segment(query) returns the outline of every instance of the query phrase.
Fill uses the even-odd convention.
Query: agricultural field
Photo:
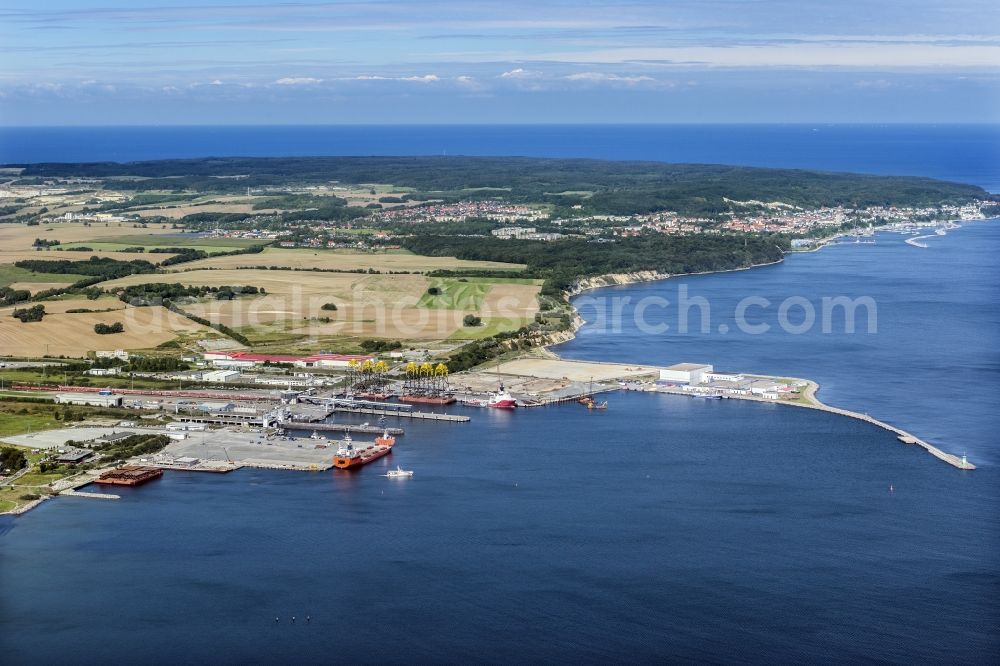
[[[178,230],[169,230],[170,233],[158,234],[143,234],[119,236],[99,236],[85,242],[67,244],[67,248],[78,246],[84,246],[103,251],[119,251],[130,247],[159,248],[187,248],[200,250],[208,253],[233,251],[259,245],[260,241],[244,239],[211,238],[182,233]],[[149,260],[155,262],[172,255],[155,253],[151,255],[139,255]]]
[[[531,320],[538,308],[537,295],[540,287],[531,280],[491,282],[489,278],[468,278],[469,283],[431,278],[416,274],[391,275],[243,269],[223,270],[219,269],[166,274],[135,275],[103,283],[105,289],[152,282],[179,282],[186,285],[222,286],[227,285],[250,285],[265,289],[266,295],[219,301],[207,300],[182,306],[187,312],[236,329],[249,338],[255,347],[264,346],[276,349],[291,343],[299,345],[308,340],[318,341],[375,338],[418,341],[444,340],[463,330],[463,316],[472,313],[479,314],[487,324],[468,334],[477,337],[484,328],[495,331],[515,329]],[[424,301],[428,288],[435,283],[451,283],[466,290],[464,296],[455,295],[436,304]],[[334,303],[338,310],[323,310],[322,305]]]
[[[261,266],[344,271],[375,269],[381,272],[425,272],[442,269],[451,270],[490,270],[507,271],[524,269],[525,265],[486,261],[471,261],[448,257],[419,256],[402,250],[397,251],[369,252],[350,250],[316,250],[304,248],[284,248],[268,247],[262,253],[209,258],[176,266],[174,270],[183,271],[207,268],[219,268],[230,269]]]
[[[174,220],[188,215],[200,213],[270,214],[276,212],[276,209],[253,209],[253,201],[261,197],[249,197],[242,195],[213,195],[187,201],[171,202],[150,206],[131,208],[127,212],[144,217],[162,217]]]
[[[67,274],[40,273],[20,268],[10,264],[0,264],[0,287],[11,287],[15,289],[25,289],[33,293],[46,289],[62,287],[84,278],[86,276]]]
[[[109,300],[91,301],[75,300],[44,302],[47,313],[40,322],[22,323],[11,316],[15,307],[0,308],[0,338],[4,355],[19,357],[39,357],[43,355],[82,357],[89,351],[112,349],[150,349],[183,335],[195,334],[214,337],[218,336],[217,332],[161,307],[125,307],[112,312],[66,313],[72,307],[99,309],[115,307]],[[126,329],[122,333],[107,335],[96,334],[93,327],[98,323],[112,324],[121,321]]]
[[[133,237],[153,238],[163,233],[177,233],[177,230],[132,227],[129,223],[103,223],[86,226],[81,223],[55,223],[33,226],[18,224],[0,224],[0,266],[10,265],[17,261],[28,259],[62,259],[74,261],[87,259],[91,256],[109,257],[123,261],[138,259],[161,261],[173,255],[167,254],[157,254],[152,259],[144,253],[122,253],[115,250],[142,244],[128,240]],[[60,241],[63,251],[55,248],[36,250],[32,245],[36,238]],[[123,242],[119,245],[105,248],[98,248],[90,242],[96,239],[113,235]],[[92,252],[65,252],[67,246],[84,246],[93,248]]]

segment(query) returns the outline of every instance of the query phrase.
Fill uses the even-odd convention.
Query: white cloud
[[[498,78],[519,79],[536,78],[541,76],[541,72],[534,71],[521,68],[515,68],[515,69],[501,73]]]
[[[360,75],[348,78],[347,80],[364,81],[403,81],[425,83],[430,83],[440,81],[440,76],[433,74],[427,74],[425,75],[416,75],[400,77],[391,77],[380,75]]]
[[[285,77],[277,80],[274,83],[278,85],[292,86],[299,85],[311,85],[321,83],[324,79],[309,77]]]
[[[656,80],[651,77],[643,75],[633,76],[623,76],[614,74],[595,72],[582,72],[564,76],[565,79],[573,81],[604,82],[617,82],[631,84],[645,82],[652,82]]]

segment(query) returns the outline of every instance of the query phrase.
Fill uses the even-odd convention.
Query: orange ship
[[[386,455],[391,452],[391,446],[377,443],[366,444],[359,448],[355,448],[348,434],[341,443],[333,460],[333,466],[342,469],[348,469],[361,466]],[[394,444],[395,439],[391,438]]]

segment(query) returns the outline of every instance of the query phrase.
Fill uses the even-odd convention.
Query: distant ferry
[[[358,449],[354,447],[350,435],[346,435],[339,446],[332,464],[339,469],[347,469],[361,466],[386,455],[391,452],[391,447],[374,443],[364,445]]]

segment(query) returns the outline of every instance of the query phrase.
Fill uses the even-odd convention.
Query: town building
[[[81,405],[107,407],[120,407],[122,404],[123,397],[119,395],[115,395],[98,393],[60,393],[55,396],[55,403],[60,404]]]

